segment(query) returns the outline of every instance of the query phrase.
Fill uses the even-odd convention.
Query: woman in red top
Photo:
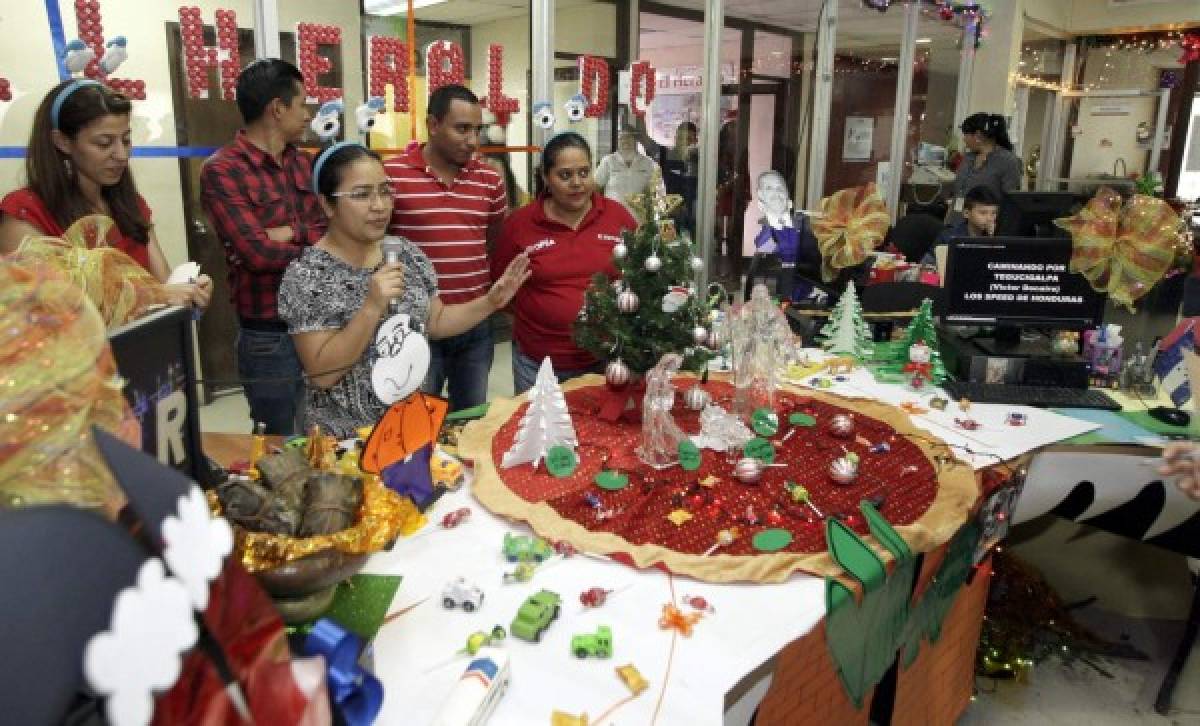
[[[47,94],[36,112],[26,158],[27,187],[9,193],[0,203],[0,255],[14,252],[28,235],[60,236],[77,220],[93,213],[108,216],[116,223],[106,243],[125,252],[164,284],[171,272],[152,227],[150,210],[137,192],[129,166],[131,103],[125,96],[95,81],[73,80],[60,83]],[[206,275],[200,275],[194,283],[167,285],[173,304],[206,307],[211,294],[212,280]]]
[[[541,168],[542,192],[531,202],[513,213],[504,222],[492,253],[491,268],[494,281],[501,276],[511,260],[523,251],[529,254],[531,276],[518,291],[510,307],[514,317],[512,360],[515,394],[522,393],[533,385],[543,358],[550,357],[559,381],[601,369],[596,359],[574,343],[572,327],[583,305],[585,292],[594,274],[602,271],[614,280],[618,274],[613,264],[612,247],[622,239],[622,231],[636,229],[636,222],[622,204],[604,197],[594,190],[591,149],[582,136],[571,131],[555,135],[543,148]]]

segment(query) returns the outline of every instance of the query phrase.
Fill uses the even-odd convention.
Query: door
[[[223,246],[213,231],[201,207],[199,177],[205,158],[179,158],[181,193],[183,197],[189,259],[198,263],[203,271],[213,279],[214,289],[209,308],[197,324],[200,363],[201,395],[205,402],[217,395],[239,391],[236,346],[238,325],[236,312],[231,302],[227,265]],[[187,94],[182,45],[178,23],[166,23],[166,31],[178,145],[185,147],[220,147],[230,142],[243,124],[235,101],[224,100],[215,94],[206,99],[192,98]],[[253,30],[239,29],[239,66],[243,67],[255,59]],[[295,62],[295,41],[292,33],[281,33],[281,54],[284,59]],[[331,85],[340,87],[342,70],[340,57],[334,55]],[[215,30],[205,25],[205,44],[216,45]],[[219,89],[219,81],[209,87]]]

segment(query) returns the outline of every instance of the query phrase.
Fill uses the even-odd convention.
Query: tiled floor
[[[1148,662],[1103,660],[1096,663],[1107,675],[1081,663],[1068,667],[1050,661],[1035,668],[1028,683],[996,682],[979,678],[977,700],[959,723],[965,726],[1086,724],[1090,726],[1200,724],[1200,656],[1192,657],[1175,691],[1174,708],[1165,718],[1151,709],[1161,680],[1178,641],[1191,596],[1186,565],[1182,557],[1092,529],[1048,518],[1016,529],[1011,544],[1013,551],[1036,565],[1067,602],[1077,602],[1095,595],[1096,602],[1075,612],[1080,621],[1111,640],[1125,640],[1150,655]],[[201,409],[202,428],[207,431],[249,432],[251,427],[245,399],[239,394],[222,397]],[[488,397],[512,395],[510,345],[502,342],[496,346]]]

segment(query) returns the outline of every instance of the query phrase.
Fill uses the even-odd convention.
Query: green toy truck
[[[533,562],[539,564],[555,554],[553,548],[541,538],[521,535],[515,536],[507,531],[504,536],[503,547],[503,554],[508,562]]]
[[[519,609],[511,624],[510,631],[512,635],[530,642],[539,642],[543,631],[558,617],[561,603],[560,595],[547,590],[542,590],[537,593],[528,597]]]
[[[612,636],[610,626],[602,625],[597,628],[596,634],[581,634],[573,636],[570,645],[571,652],[580,659],[590,656],[609,658],[612,654]]]

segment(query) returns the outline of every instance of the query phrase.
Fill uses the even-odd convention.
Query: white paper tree
[[[536,467],[552,446],[561,445],[573,448],[577,446],[577,437],[564,395],[554,372],[550,359],[546,357],[543,361],[536,380],[528,396],[529,404],[520,424],[517,435],[512,446],[502,457],[502,468],[509,468],[529,461]]]
[[[857,296],[853,282],[848,282],[845,290],[831,313],[829,322],[823,327],[819,335],[822,340],[822,346],[828,351],[839,355],[852,356],[861,360],[870,355],[872,349],[870,328],[863,318],[861,306]]]

